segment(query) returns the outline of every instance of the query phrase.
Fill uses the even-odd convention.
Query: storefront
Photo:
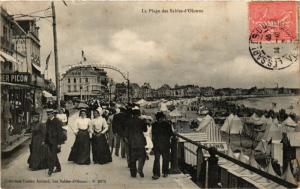
[[[31,116],[33,112],[37,111],[41,106],[42,87],[33,84],[30,73],[18,72],[10,73],[1,74],[1,105],[1,128],[2,138],[1,140],[2,148],[7,145],[11,145],[16,140],[17,136],[23,135],[30,131]]]

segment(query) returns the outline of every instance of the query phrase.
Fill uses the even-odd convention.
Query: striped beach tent
[[[208,141],[213,142],[218,142],[222,141],[219,127],[217,127],[214,120],[210,115],[206,115],[202,120],[200,123],[199,127],[195,130],[197,131],[206,133],[208,138]]]

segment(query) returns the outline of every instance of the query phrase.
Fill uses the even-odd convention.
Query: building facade
[[[86,100],[90,98],[96,98],[100,99],[109,98],[110,90],[109,84],[109,80],[107,74],[107,72],[102,69],[97,68],[89,65],[81,65],[81,64],[68,70],[63,74],[61,82],[61,92],[64,100],[70,100],[74,99],[74,97],[82,100]]]

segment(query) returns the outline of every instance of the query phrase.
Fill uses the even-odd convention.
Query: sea
[[[277,112],[281,109],[285,109],[287,113],[294,113],[299,116],[300,110],[300,96],[278,96],[276,97],[265,97],[249,98],[235,101],[235,103],[242,105],[243,104],[247,107],[260,109],[264,110],[268,110],[272,109],[276,112]]]

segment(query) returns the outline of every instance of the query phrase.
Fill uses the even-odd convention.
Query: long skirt
[[[92,148],[93,160],[95,164],[105,164],[113,161],[112,160],[112,159],[108,143],[107,144],[107,140],[104,134],[93,134],[92,141]]]
[[[44,140],[42,133],[33,133],[32,136],[30,147],[30,155],[27,162],[29,164],[29,168],[32,170],[48,169],[48,149],[47,145],[42,145],[42,143]]]
[[[78,164],[90,164],[90,143],[89,132],[86,130],[79,130],[76,137],[75,141],[73,145],[69,156],[68,161],[72,161]]]

